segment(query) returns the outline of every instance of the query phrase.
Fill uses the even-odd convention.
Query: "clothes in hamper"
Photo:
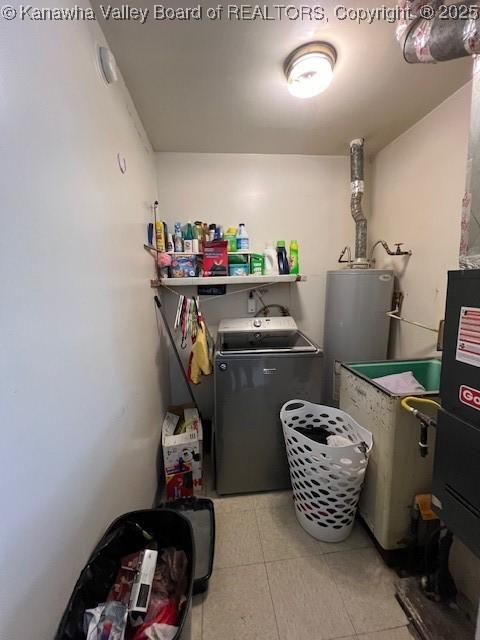
[[[295,431],[297,431],[302,435],[312,440],[317,443],[326,445],[328,437],[332,434],[326,429],[322,427],[308,428],[310,427],[295,427]]]
[[[335,447],[341,447],[350,446],[352,443],[349,439],[343,436],[337,435],[332,435],[328,436],[327,441],[328,446]]]

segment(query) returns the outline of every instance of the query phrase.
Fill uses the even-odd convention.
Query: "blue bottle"
[[[290,271],[289,267],[289,263],[287,255],[285,241],[277,241],[277,256],[279,271],[279,275],[287,275]]]

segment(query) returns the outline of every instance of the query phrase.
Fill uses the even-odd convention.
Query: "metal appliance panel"
[[[218,334],[229,333],[275,331],[292,332],[297,331],[297,326],[295,320],[290,316],[284,316],[280,317],[253,317],[230,319],[225,319],[220,321],[218,329]]]
[[[234,355],[217,354],[215,360],[215,450],[217,491],[221,494],[251,492],[284,489],[291,486],[281,423],[279,413],[282,405],[289,399],[297,397],[314,402],[321,402],[321,373],[322,353],[318,350],[314,353],[289,353]]]
[[[480,269],[479,270],[451,271],[448,275],[448,283],[444,337],[444,348],[443,353],[440,391],[443,405],[446,409],[464,420],[480,425]],[[457,349],[462,343],[462,336],[470,337],[473,351],[478,351],[479,355],[470,354],[468,341],[464,343],[464,351],[457,353]],[[470,309],[474,319],[470,322],[464,315]],[[466,328],[466,334],[459,331],[461,322]]]
[[[480,474],[479,470],[480,450],[480,426],[468,423],[447,412],[439,412],[436,440],[434,470],[432,503],[441,520],[480,558]]]
[[[324,372],[324,400],[327,405],[338,406],[340,368],[335,366],[335,362],[357,362],[386,359],[389,339],[390,318],[386,314],[391,308],[394,282],[393,271],[376,269],[356,270],[327,271],[324,344],[325,367]]]
[[[432,505],[434,509],[451,530],[475,553],[480,557],[480,361],[479,355],[480,335],[480,270],[449,272],[440,391],[444,411],[439,411],[435,452]],[[470,314],[465,316],[465,310]]]

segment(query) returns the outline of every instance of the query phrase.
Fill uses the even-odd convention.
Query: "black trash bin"
[[[173,509],[180,512],[190,521],[193,531],[195,547],[195,571],[193,589],[193,595],[201,594],[208,589],[208,585],[213,569],[215,542],[215,523],[214,506],[211,499],[205,498],[191,497],[193,498],[181,498],[168,503],[158,505],[158,508],[163,507]]]
[[[146,542],[144,531],[148,532],[155,540],[159,549],[171,546],[184,551],[188,559],[186,599],[177,622],[178,630],[174,640],[181,639],[191,604],[195,566],[195,547],[192,527],[188,519],[176,511],[169,509],[153,509],[130,512],[121,516],[112,523],[92,553],[75,586],[55,636],[55,640],[86,640],[83,624],[85,610],[94,607],[105,601],[110,590],[115,581],[122,557],[145,548]]]

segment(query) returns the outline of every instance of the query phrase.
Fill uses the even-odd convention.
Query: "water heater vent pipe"
[[[351,189],[351,213],[356,225],[355,246],[355,259],[352,266],[355,268],[369,268],[369,263],[367,256],[367,221],[362,209],[362,200],[364,192],[364,138],[356,138],[350,142]]]

